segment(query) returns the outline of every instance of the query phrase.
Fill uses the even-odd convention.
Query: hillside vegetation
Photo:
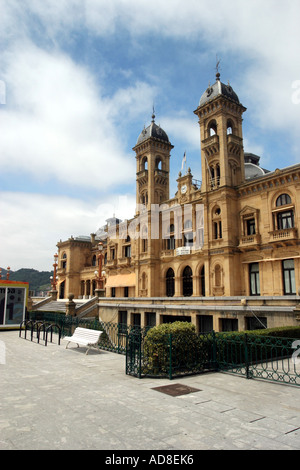
[[[50,276],[53,275],[53,272],[47,271],[38,271],[34,269],[26,268],[22,268],[16,271],[10,271],[9,280],[13,281],[28,282],[29,284],[29,290],[38,291],[44,291],[50,289],[51,286],[50,281]],[[6,279],[7,270],[2,268],[2,279]]]

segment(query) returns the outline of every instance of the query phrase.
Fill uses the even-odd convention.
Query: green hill
[[[42,291],[50,289],[51,286],[50,281],[50,277],[54,273],[50,271],[43,271],[41,272],[34,269],[22,268],[16,271],[10,271],[9,280],[16,281],[25,282],[29,282],[29,290],[38,291]],[[6,279],[7,270],[2,268],[2,279]]]

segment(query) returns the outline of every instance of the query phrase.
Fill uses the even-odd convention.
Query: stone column
[[[99,297],[97,298],[104,297],[105,297],[105,289],[101,289],[97,288],[96,290],[95,288],[95,296]]]
[[[74,297],[74,294],[70,293],[68,297],[68,302],[66,302],[66,315],[75,316],[76,316],[75,312],[76,306],[75,302],[73,301]]]
[[[57,300],[57,296],[58,292],[57,290],[52,290],[51,292],[50,290],[50,295],[52,300],[55,301]]]

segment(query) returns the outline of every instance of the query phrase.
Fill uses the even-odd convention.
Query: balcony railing
[[[202,141],[202,148],[209,154],[215,154],[219,152],[219,136],[215,134],[216,135],[211,136],[207,138]]]
[[[270,233],[271,241],[275,242],[289,240],[296,240],[298,237],[298,232],[296,228],[288,228],[286,229],[275,230],[271,232]]]
[[[246,235],[241,237],[239,242],[239,246],[242,248],[250,246],[259,245],[261,242],[261,235],[259,234],[252,234],[250,235]]]

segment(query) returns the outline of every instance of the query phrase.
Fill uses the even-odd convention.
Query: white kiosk
[[[23,282],[4,280],[0,280],[0,329],[10,328],[14,328],[19,327],[23,320],[24,322],[28,298],[29,283]]]

